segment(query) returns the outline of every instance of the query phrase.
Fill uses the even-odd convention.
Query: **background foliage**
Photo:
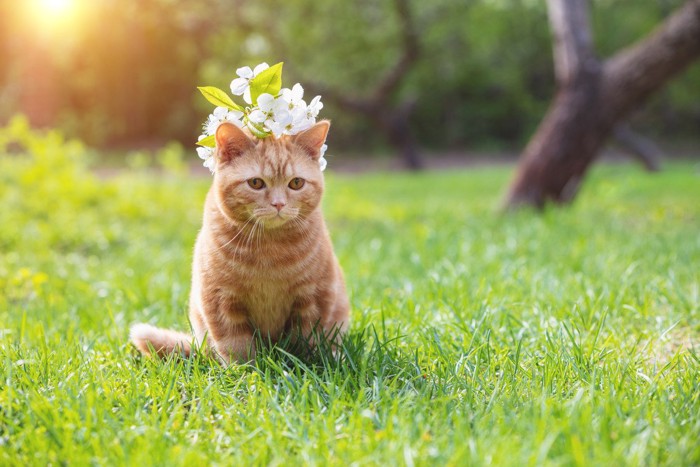
[[[195,85],[213,85],[227,89],[238,65],[286,61],[286,82],[318,83],[352,95],[367,95],[382,74],[394,65],[401,47],[400,27],[394,1],[290,0],[282,3],[269,0],[169,0],[88,2],[75,0],[81,9],[62,23],[41,22],[42,12],[30,1],[21,4],[5,0],[0,5],[0,122],[21,110],[37,116],[39,123],[57,126],[93,145],[149,146],[175,138],[190,147],[209,108],[196,92]],[[440,150],[482,147],[516,148],[523,144],[540,119],[553,92],[551,48],[544,1],[531,0],[439,0],[428,2],[410,1],[422,53],[415,67],[407,74],[393,99],[415,98],[414,131],[421,146]],[[665,140],[696,137],[700,121],[700,68],[697,64],[663,91],[633,119],[636,128]],[[597,0],[592,3],[597,48],[604,57],[650,32],[682,0]],[[336,121],[332,135],[334,147],[350,153],[374,149],[386,144],[363,117],[333,105],[328,98],[324,116]]]

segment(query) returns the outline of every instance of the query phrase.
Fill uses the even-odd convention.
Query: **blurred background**
[[[284,84],[303,83],[308,99],[322,93],[326,106],[321,115],[335,122],[330,141],[332,152],[344,159],[398,156],[406,145],[416,148],[416,156],[424,159],[516,156],[542,117],[554,92],[551,43],[544,0],[433,0],[429,1],[347,0],[229,0],[0,0],[0,126],[17,114],[26,114],[32,126],[56,128],[101,150],[99,157],[113,163],[129,150],[158,148],[174,140],[194,155],[194,142],[211,107],[201,96],[195,86],[212,85],[228,91],[238,66],[285,61]],[[630,120],[635,131],[650,137],[672,154],[682,153],[700,140],[700,67],[697,63],[661,91]],[[683,1],[679,0],[593,0],[592,19],[597,51],[604,57],[645,35]]]

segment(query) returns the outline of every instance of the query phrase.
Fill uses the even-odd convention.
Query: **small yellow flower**
[[[39,273],[34,274],[32,278],[32,282],[35,288],[37,288],[48,281],[49,278],[47,274],[43,272],[39,272]]]

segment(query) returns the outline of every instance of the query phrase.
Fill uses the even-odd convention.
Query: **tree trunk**
[[[40,35],[24,42],[25,49],[21,55],[20,63],[22,76],[31,77],[26,86],[20,87],[20,111],[27,116],[32,126],[43,128],[54,124],[59,108],[59,85],[57,79],[58,73],[52,57],[48,38]]]
[[[632,111],[700,55],[700,0],[690,0],[647,38],[603,62],[597,59],[593,51],[587,12],[587,0],[548,0],[549,17],[554,37],[554,58],[558,92],[544,119],[522,154],[518,169],[507,196],[507,206],[529,205],[541,208],[548,202],[564,203],[573,199],[588,168],[617,125]]]
[[[389,109],[382,109],[377,107],[372,115],[389,142],[393,146],[398,150],[404,166],[410,170],[420,170],[424,169],[424,162],[419,153],[416,141],[410,126],[410,120],[415,104],[415,100],[407,100],[393,108]]]

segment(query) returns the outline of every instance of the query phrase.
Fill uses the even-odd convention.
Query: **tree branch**
[[[559,86],[564,87],[577,80],[580,75],[590,71],[597,72],[598,64],[593,48],[588,13],[588,0],[547,0],[549,22],[554,38],[553,44],[554,54],[555,75]]]
[[[345,91],[338,91],[337,89],[328,87],[317,82],[306,80],[304,86],[309,95],[321,95],[325,98],[333,102],[342,108],[366,115],[374,114],[380,106],[375,102],[368,98],[352,95]],[[288,68],[293,67],[287,64]]]
[[[620,124],[613,130],[613,137],[618,144],[625,150],[641,162],[648,171],[653,172],[658,172],[661,168],[661,159],[664,157],[662,151],[650,140],[635,132],[626,124]]]
[[[371,96],[366,97],[348,95],[347,91],[340,91],[309,80],[306,81],[306,87],[315,94],[321,94],[346,109],[368,115],[376,114],[379,109],[387,107],[388,100],[417,61],[419,57],[420,48],[418,38],[418,33],[415,27],[413,13],[410,7],[409,0],[393,0],[401,27],[402,47],[401,55],[393,67],[389,69],[379,81]]]
[[[663,23],[648,37],[619,52],[604,62],[602,97],[606,105],[615,110],[614,118],[622,118],[627,113],[664,85],[671,77],[681,71],[700,55],[700,0],[690,0]],[[622,88],[626,92],[619,92]]]
[[[394,0],[395,8],[401,25],[402,45],[402,55],[396,63],[393,68],[388,71],[381,80],[374,93],[373,101],[385,101],[391,95],[413,66],[418,59],[420,50],[418,40],[418,35],[414,23],[413,15],[408,0]]]

